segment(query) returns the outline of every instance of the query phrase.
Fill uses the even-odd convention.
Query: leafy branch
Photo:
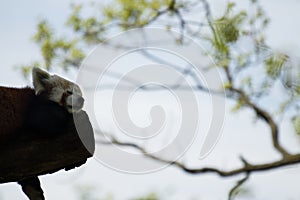
[[[38,61],[23,67],[23,71],[26,75],[32,66],[37,65],[50,69],[56,66],[61,66],[65,69],[72,67],[78,68],[86,52],[87,47],[94,46],[100,42],[110,45],[106,40],[111,32],[116,29],[120,31],[145,27],[157,24],[165,26],[166,30],[175,29],[180,31],[181,35],[175,42],[179,45],[185,45],[184,36],[187,35],[207,43],[209,47],[207,55],[212,57],[215,62],[216,66],[208,66],[201,72],[205,72],[217,67],[222,71],[222,77],[227,80],[220,90],[224,89],[226,93],[226,98],[236,101],[235,111],[237,111],[245,107],[251,109],[259,119],[266,123],[270,131],[270,137],[274,150],[280,153],[281,159],[264,163],[250,163],[244,158],[239,158],[244,166],[230,170],[206,167],[200,168],[190,168],[183,163],[176,161],[172,161],[150,154],[144,147],[134,143],[121,141],[111,135],[110,141],[99,141],[99,144],[113,145],[113,144],[137,149],[144,155],[157,161],[172,165],[190,174],[198,174],[213,173],[223,177],[230,177],[244,174],[245,176],[230,191],[229,198],[244,184],[253,173],[265,171],[300,163],[300,153],[292,154],[280,144],[279,122],[275,118],[284,113],[287,119],[293,122],[295,130],[299,135],[300,129],[299,104],[300,84],[295,84],[294,79],[287,77],[284,81],[287,98],[278,106],[280,111],[276,114],[268,110],[265,102],[272,101],[271,91],[277,90],[274,86],[277,81],[282,81],[282,76],[288,66],[297,67],[289,63],[290,57],[286,53],[272,51],[266,41],[265,30],[270,20],[257,0],[250,0],[248,5],[256,11],[252,14],[246,10],[237,10],[233,2],[228,2],[224,12],[220,17],[214,18],[209,2],[205,0],[190,1],[168,0],[142,0],[138,1],[124,0],[115,0],[107,5],[100,7],[93,5],[100,12],[100,16],[85,16],[81,14],[85,8],[83,5],[72,5],[72,12],[65,25],[72,30],[72,37],[56,37],[48,22],[43,21],[38,24],[37,31],[34,37],[34,41],[40,48],[42,56],[42,61]],[[187,78],[192,78],[196,84],[192,91],[209,92],[213,95],[220,94],[219,90],[212,90],[202,85],[193,69],[173,64],[167,64]],[[161,62],[168,63],[167,59],[155,57],[149,53],[143,52],[147,58]],[[249,40],[249,48],[240,50],[241,41],[246,38]],[[168,87],[172,89],[185,89],[179,81]],[[121,78],[119,72],[112,72],[107,75],[113,78]],[[143,87],[142,91],[153,91],[159,90],[163,88]],[[190,13],[200,13],[195,20],[187,17]],[[134,80],[127,80],[127,82],[134,85],[139,84]],[[109,84],[106,89],[113,89]],[[299,78],[300,74],[295,77]]]

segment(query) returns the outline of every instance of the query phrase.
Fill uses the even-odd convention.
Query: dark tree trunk
[[[87,114],[83,111],[74,115],[72,119],[66,124],[66,128],[61,132],[45,136],[43,133],[34,133],[24,130],[14,139],[6,142],[0,146],[0,183],[15,182],[19,182],[21,185],[24,192],[30,197],[27,193],[32,190],[30,189],[26,190],[26,188],[36,188],[35,192],[42,193],[37,176],[55,172],[62,169],[69,170],[84,164],[88,158],[92,156],[94,152],[95,144],[93,130]],[[44,198],[39,198],[31,197],[30,200],[40,199]]]

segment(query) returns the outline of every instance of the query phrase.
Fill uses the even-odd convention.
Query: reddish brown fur
[[[18,130],[23,127],[25,113],[27,110],[30,100],[35,97],[34,90],[30,88],[16,88],[0,87],[0,142],[7,139],[12,137],[17,134]]]

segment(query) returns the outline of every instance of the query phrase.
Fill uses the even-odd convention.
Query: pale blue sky
[[[203,176],[191,176],[171,167],[156,173],[137,176],[119,173],[100,165],[91,159],[86,166],[71,172],[61,172],[43,177],[42,182],[47,199],[75,199],[76,193],[74,186],[79,185],[93,185],[101,195],[110,192],[115,193],[117,198],[121,200],[125,197],[130,197],[154,191],[165,195],[168,190],[176,194],[167,199],[180,199],[188,197],[199,197],[211,200],[224,199],[232,183],[236,181],[238,177],[231,179],[220,179],[216,176],[207,175]],[[18,64],[26,64],[40,57],[38,50],[30,40],[34,32],[38,19],[47,18],[59,33],[62,28],[66,18],[70,12],[69,5],[72,0],[64,1],[55,0],[45,1],[32,0],[24,1],[10,0],[1,3],[0,12],[0,24],[1,30],[0,44],[1,60],[0,85],[17,86],[28,84],[13,67]],[[261,161],[277,157],[268,149],[271,149],[268,134],[262,135],[267,130],[263,123],[252,124],[254,115],[247,110],[235,114],[227,113],[227,117],[223,135],[214,152],[206,159],[200,162],[227,167],[238,165],[235,152],[243,152],[250,159]],[[271,45],[278,50],[287,49],[300,50],[300,24],[299,17],[300,1],[296,0],[281,1],[273,0],[264,0],[263,4],[272,21],[268,30],[268,37]],[[255,196],[248,199],[300,199],[299,187],[300,183],[300,169],[295,166],[280,170],[256,175],[251,178],[247,186],[254,191]],[[14,182],[9,184],[0,185],[0,200],[26,199]],[[285,144],[294,149],[299,150],[298,144],[293,135],[289,124],[284,124],[283,128],[289,133],[283,137],[288,140]],[[200,163],[197,159],[199,148],[193,146],[190,153],[196,164]],[[214,10],[219,11],[225,0],[215,0]],[[205,108],[205,96],[201,105]],[[239,119],[239,126],[234,125]]]

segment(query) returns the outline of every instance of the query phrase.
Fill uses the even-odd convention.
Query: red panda
[[[64,127],[66,122],[72,117],[72,113],[78,112],[82,109],[84,101],[81,91],[78,85],[59,76],[55,75],[51,75],[44,71],[38,68],[33,68],[32,72],[34,89],[30,88],[18,88],[0,87],[0,142],[13,137],[17,135],[20,129],[27,129],[34,130],[31,132],[46,133],[52,133]]]

